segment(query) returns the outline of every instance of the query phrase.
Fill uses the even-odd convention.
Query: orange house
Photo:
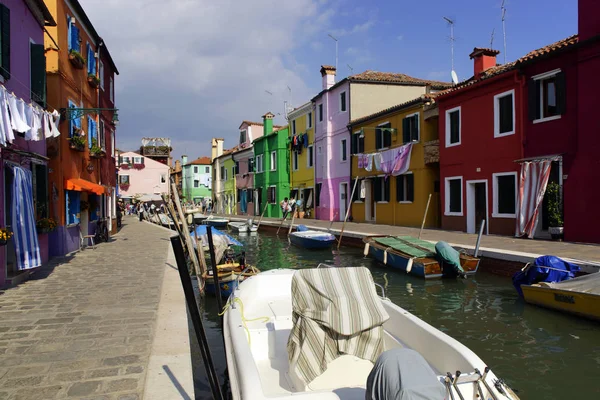
[[[98,55],[104,44],[85,12],[77,0],[45,0],[46,5],[57,22],[57,26],[49,29],[50,36],[45,38],[48,103],[61,110],[60,136],[47,141],[47,148],[50,161],[49,179],[51,202],[51,214],[57,221],[59,226],[50,238],[50,256],[60,256],[79,249],[82,235],[94,234],[98,221],[106,215],[110,216],[114,193],[114,182],[107,181],[103,168],[110,164],[111,150],[107,151],[104,137],[104,124],[99,121],[98,109],[100,102],[101,71]]]

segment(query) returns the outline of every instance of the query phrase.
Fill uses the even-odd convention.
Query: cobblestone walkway
[[[69,398],[134,400],[142,398],[147,364],[149,358],[169,242],[167,231],[126,217],[122,231],[111,241],[66,258],[54,259],[47,268],[36,273],[30,281],[0,293],[0,399],[44,399]]]

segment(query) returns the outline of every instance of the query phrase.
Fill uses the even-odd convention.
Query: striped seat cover
[[[298,376],[307,384],[325,371],[329,363],[344,354],[351,355],[374,362],[384,349],[383,332],[383,324],[389,317],[376,293],[373,279],[369,270],[363,267],[329,268],[297,270],[292,279],[292,307],[293,327],[289,337],[287,346],[290,365],[290,375]]]

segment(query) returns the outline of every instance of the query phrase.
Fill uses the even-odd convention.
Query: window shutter
[[[419,115],[417,114],[412,117],[413,121],[411,136],[411,140],[418,141],[419,139]]]
[[[382,178],[378,178],[380,177],[374,179],[374,193],[375,201],[378,202],[378,201],[382,201],[381,194],[381,188]]]
[[[404,177],[405,176],[401,175],[396,177],[396,201],[403,201],[404,199]]]
[[[69,199],[69,191],[65,190],[65,202],[66,208],[65,206],[66,218],[66,224],[69,225],[71,220],[70,214]]]
[[[357,134],[353,134],[351,138],[351,154],[357,154],[357,146],[358,136]]]
[[[361,137],[359,134],[358,145],[358,152],[360,153],[364,153],[364,135]]]
[[[404,176],[407,181],[407,201],[409,201],[413,202],[414,200],[414,174],[408,174]]]
[[[402,121],[403,142],[404,143],[406,143],[410,142],[411,135],[410,128],[409,118],[404,118]]]
[[[0,74],[6,79],[10,79],[11,74],[10,73],[10,10],[4,5],[0,3],[0,15],[1,23],[0,21],[1,31],[0,33],[1,37],[1,63]]]
[[[385,127],[384,136],[384,147],[390,147],[391,145],[391,124],[387,124]]]
[[[390,181],[389,177],[388,179],[381,178],[384,186],[384,200],[389,202],[390,200]]]
[[[375,130],[376,140],[376,149],[379,149],[383,147],[382,144],[382,134],[381,129],[377,129]]]
[[[141,164],[144,165],[145,163],[145,158],[144,157],[140,157],[141,161]]]
[[[91,71],[91,66],[90,51],[91,47],[88,42],[86,45],[87,69],[88,75]]]
[[[560,115],[565,113],[566,109],[566,87],[565,76],[564,72],[561,72],[556,75],[555,80],[556,87],[557,105],[557,114]]]
[[[91,117],[88,116],[88,147],[91,148],[92,146],[93,128],[92,121]]]
[[[79,30],[75,25],[71,25],[71,49],[73,49],[79,52],[80,52],[79,35]]]
[[[30,46],[31,74],[31,100],[37,102],[41,107],[46,108],[46,62],[44,50],[44,45],[32,44]]]
[[[528,115],[530,120],[535,120],[540,118],[540,86],[541,82],[536,80],[530,79],[528,83]]]

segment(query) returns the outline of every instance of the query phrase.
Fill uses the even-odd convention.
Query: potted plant
[[[91,73],[89,74],[88,75],[88,83],[91,87],[96,88],[99,86],[100,80],[96,75],[96,74]]]
[[[38,233],[49,233],[55,230],[57,226],[57,222],[52,218],[42,218],[36,222],[36,226]]]
[[[141,163],[134,163],[133,166],[134,169],[139,170],[144,169],[145,167],[145,165]]]
[[[83,69],[84,65],[85,65],[86,61],[81,54],[77,50],[71,49],[69,52],[69,59],[71,63],[75,68],[79,69]]]
[[[89,205],[88,201],[82,200],[80,202],[80,211],[85,211],[89,209]]]
[[[13,232],[5,228],[0,228],[0,246],[2,246],[6,245],[9,239],[13,236]]]
[[[102,148],[98,146],[97,140],[94,137],[92,140],[92,146],[90,149],[90,156],[93,158],[101,158],[105,156],[105,152]]]
[[[124,170],[128,170],[129,168],[129,164],[127,163],[122,163],[120,166],[120,168]]]
[[[76,134],[70,138],[70,148],[79,151],[83,152],[85,150],[85,146],[86,142],[84,137],[78,134]]]
[[[121,183],[119,186],[121,190],[126,191],[129,189],[130,185],[127,183]]]
[[[553,182],[548,185],[546,191],[549,232],[553,240],[562,240],[564,231],[561,198],[561,186],[557,183]]]

